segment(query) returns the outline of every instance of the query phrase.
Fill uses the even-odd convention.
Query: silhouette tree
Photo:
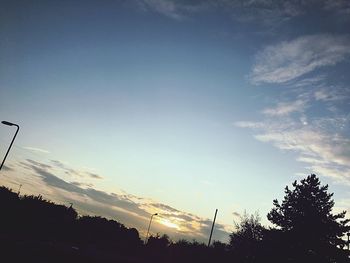
[[[156,250],[161,250],[167,248],[170,244],[171,242],[168,235],[164,234],[161,237],[157,232],[157,235],[155,236],[151,235],[148,240],[147,245],[148,247],[158,249]]]
[[[170,246],[171,252],[171,262],[215,262],[215,260],[214,260],[210,257],[207,244],[197,242],[196,240],[192,240],[191,242],[183,239],[179,239],[176,243],[172,243]],[[218,260],[218,258],[215,259]]]
[[[345,258],[345,253],[343,249],[345,242],[342,238],[346,232],[350,229],[348,225],[349,220],[344,218],[346,213],[345,211],[338,214],[332,214],[332,210],[334,206],[333,193],[328,193],[328,185],[321,186],[319,180],[316,175],[312,174],[298,183],[296,180],[292,185],[294,189],[290,190],[287,185],[285,189],[285,196],[281,204],[276,200],[273,201],[274,208],[269,212],[267,216],[270,221],[276,225],[282,234],[277,234],[280,238],[279,243],[283,244],[278,248],[284,250],[284,254],[287,258],[286,262],[347,262]]]
[[[217,240],[214,240],[211,246],[214,250],[222,251],[226,251],[228,248],[228,244]]]
[[[0,218],[0,249],[1,250],[0,261],[2,262],[10,257],[12,263],[19,262],[84,262],[88,263],[95,262],[103,263],[108,262],[119,262],[123,257],[134,258],[138,259],[142,245],[138,231],[134,228],[129,229],[122,224],[116,221],[94,216],[84,216],[78,217],[78,213],[74,208],[60,205],[44,199],[41,195],[36,196],[32,195],[25,195],[19,196],[10,189],[4,187],[0,187],[0,209],[1,213]]]
[[[232,262],[231,256],[230,249],[229,245],[220,241],[213,241],[213,242],[209,250],[210,253],[208,259],[210,259],[206,262],[218,262],[222,263],[227,262]]]
[[[97,216],[83,216],[78,219],[76,226],[77,233],[77,237],[80,241],[81,244],[94,244],[96,247],[104,249],[118,249],[119,252],[122,248],[124,251],[130,247],[132,247],[135,249],[139,247],[141,243],[138,232],[135,228],[129,229],[124,226],[124,225],[114,220],[109,220],[105,218]]]
[[[246,212],[242,218],[241,222],[235,226],[237,230],[230,235],[230,244],[231,250],[235,257],[241,262],[254,262],[258,256],[259,252],[259,248],[263,238],[263,233],[265,229],[260,222],[260,218],[258,214],[252,215],[249,216]]]
[[[169,236],[165,234],[161,236],[157,233],[157,235],[155,236],[151,235],[148,240],[146,244],[147,253],[147,257],[150,261],[151,262],[156,262],[154,263],[161,262],[166,262],[169,257],[169,246],[171,243]]]

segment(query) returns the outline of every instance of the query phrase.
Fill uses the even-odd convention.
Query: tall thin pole
[[[150,220],[147,232],[145,240],[144,244],[145,243],[146,245],[148,237],[150,228],[152,222],[153,216],[158,215],[157,213],[153,214],[152,213]]]
[[[9,126],[16,126],[17,128],[16,132],[7,151],[3,160],[1,164],[0,169],[1,170],[7,157],[10,150],[16,137],[19,130],[19,125],[15,124],[10,123],[12,124]],[[6,124],[9,122],[2,122],[3,124],[8,125],[10,124]]]
[[[210,246],[212,235],[215,223],[218,210],[219,209],[216,209],[214,218],[212,226],[210,235],[208,244],[208,248]]]

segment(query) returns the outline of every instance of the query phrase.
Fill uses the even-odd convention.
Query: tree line
[[[292,189],[286,186],[284,198],[281,202],[273,199],[273,207],[267,217],[274,227],[265,227],[261,224],[259,215],[243,215],[234,232],[230,234],[228,244],[216,241],[209,247],[197,241],[179,240],[173,243],[167,235],[161,235],[150,236],[146,244],[140,239],[139,232],[134,228],[128,228],[116,221],[96,216],[79,216],[74,208],[56,204],[40,196],[26,195],[20,196],[4,186],[0,188],[0,206],[1,210],[0,223],[0,258],[10,257],[12,262],[86,262],[211,262],[218,262],[257,263],[262,262],[281,263],[301,263],[305,262],[316,263],[335,263],[350,262],[347,238],[350,228],[345,211],[337,214],[333,213],[334,204],[333,194],[328,192],[328,185],[322,185],[317,175],[311,175],[299,182],[295,181],[292,185]]]

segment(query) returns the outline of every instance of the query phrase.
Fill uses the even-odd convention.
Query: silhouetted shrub
[[[253,215],[249,215],[245,213],[242,218],[240,223],[236,224],[236,231],[230,235],[230,246],[233,256],[239,260],[239,262],[256,262],[260,254],[262,244],[263,236],[265,229],[260,222],[260,218],[258,214]]]

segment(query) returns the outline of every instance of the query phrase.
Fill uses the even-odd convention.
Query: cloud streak
[[[250,76],[252,83],[256,84],[267,83],[274,83],[276,84],[285,83],[303,76],[317,69],[328,66],[334,65],[342,61],[348,56],[350,55],[350,38],[347,36],[343,36],[320,34],[322,35],[311,35],[299,37],[290,41],[284,41],[277,44],[268,46],[256,55],[256,61]]]
[[[33,147],[25,146],[27,147],[23,147],[23,149],[28,150],[34,152],[48,154],[51,152],[49,151],[44,149]]]
[[[305,109],[306,105],[306,101],[299,99],[298,100],[291,102],[279,102],[277,106],[272,108],[268,108],[264,110],[263,109],[263,113],[266,115],[273,116],[283,116],[288,115],[294,112],[303,112]]]
[[[98,179],[102,179],[104,178],[100,175],[99,174],[88,171],[85,169],[74,169],[70,167],[66,164],[58,160],[51,160],[50,162],[54,168],[55,167],[64,170],[65,174],[66,174],[73,177],[87,178]]]
[[[135,0],[139,7],[146,11],[156,12],[164,16],[177,20],[182,20],[189,17],[195,13],[204,12],[215,10],[221,12],[222,15],[228,15],[238,22],[245,23],[253,23],[271,27],[271,26],[285,22],[292,18],[304,15],[309,12],[315,9],[320,9],[333,15],[346,17],[350,12],[350,5],[348,1],[344,0],[313,0],[303,1],[287,0],[283,1],[277,0],[252,0],[248,1],[244,0],[199,0],[195,1],[187,0]]]
[[[138,3],[142,6],[144,10],[151,10],[155,12],[159,13],[167,17],[178,20],[182,20],[187,17],[188,14],[195,13],[201,10],[206,9],[211,5],[210,1],[203,0],[193,1],[184,1],[162,0],[139,0]]]
[[[307,125],[289,118],[285,120],[276,120],[270,119],[263,122],[239,122],[235,124],[239,127],[246,128],[252,128],[255,132],[255,138],[263,142],[271,143],[276,147],[282,150],[293,151],[298,154],[297,160],[307,164],[307,168],[315,173],[330,177],[339,182],[350,184],[350,139],[339,133],[342,126],[349,125],[350,121],[350,117],[334,119],[326,117],[312,120]]]

